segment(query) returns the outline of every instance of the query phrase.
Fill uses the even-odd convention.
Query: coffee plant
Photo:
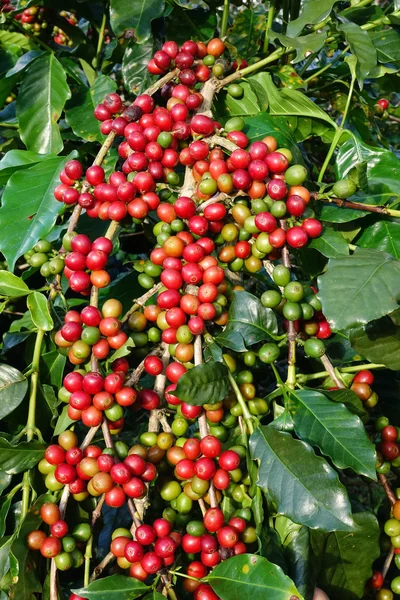
[[[391,600],[400,593],[400,185],[399,136],[400,0],[273,0],[243,4],[234,0],[121,0],[57,3],[2,0],[0,39],[0,253],[0,317],[2,332],[0,371],[0,600],[187,600]]]

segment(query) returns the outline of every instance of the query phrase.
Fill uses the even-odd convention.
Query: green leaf
[[[309,597],[313,595],[315,582],[311,581],[310,546],[310,532],[309,528],[295,523],[283,516],[278,516],[275,520],[275,527],[279,534],[284,550],[284,554],[288,567],[288,574],[294,582],[297,588],[304,597]]]
[[[105,75],[100,75],[94,82],[93,87],[89,88],[82,86],[67,105],[66,110],[66,120],[75,134],[84,140],[103,142],[105,137],[100,130],[99,122],[94,116],[94,108],[103,101],[106,95],[116,91],[116,83],[109,77]]]
[[[0,185],[4,186],[13,173],[28,166],[31,166],[43,160],[48,160],[51,156],[23,150],[13,149],[6,153],[0,162]]]
[[[15,368],[5,364],[0,364],[0,419],[3,419],[20,405],[24,398],[28,387],[28,382],[25,376]]]
[[[8,31],[4,30],[0,30],[0,42],[2,46],[7,49],[12,46],[16,46],[19,49],[26,50],[30,50],[36,48],[36,44],[25,35],[21,33]]]
[[[329,227],[325,227],[322,234],[319,238],[313,239],[309,245],[309,247],[315,249],[328,258],[335,258],[340,256],[349,254],[349,248],[347,243],[339,231],[337,231]]]
[[[180,400],[192,405],[199,406],[206,404],[214,404],[221,401],[226,395],[229,389],[228,368],[223,364],[219,362],[209,362],[196,366],[183,375],[179,380],[176,389],[171,393],[179,398]]]
[[[368,33],[376,49],[378,61],[382,63],[395,63],[400,61],[400,33],[392,28],[390,29],[384,29],[380,31],[372,31]]]
[[[63,144],[58,123],[66,101],[72,95],[66,82],[66,76],[62,66],[53,54],[47,54],[34,61],[28,69],[23,79],[17,98],[17,115],[21,137],[28,150],[36,151],[43,154],[50,153],[58,154],[63,148]]]
[[[57,157],[42,162],[22,171],[13,174],[7,183],[2,198],[2,205],[0,209],[0,249],[8,262],[9,269],[13,270],[16,260],[24,253],[32,249],[39,239],[46,237],[52,229],[58,216],[64,211],[64,203],[57,202],[54,197],[54,189],[60,183],[59,176],[67,161],[77,156],[77,152],[73,151],[68,157]]]
[[[316,25],[328,17],[334,5],[339,0],[310,0],[303,5],[303,9],[298,18],[288,23],[287,28],[287,35],[291,37],[296,37],[306,25]]]
[[[343,403],[349,411],[361,417],[365,417],[367,413],[362,403],[356,394],[352,390],[348,389],[340,389],[336,390],[319,390],[332,401],[335,402]]]
[[[268,79],[266,79],[266,72],[261,72],[254,75],[249,78],[248,81],[258,100],[259,106],[260,104],[261,111],[267,111],[269,104],[268,100],[268,96],[265,89],[268,84]]]
[[[113,354],[108,361],[110,364],[116,360],[117,359],[122,357],[127,356],[131,353],[131,348],[135,347],[135,344],[132,338],[128,337],[127,341],[119,348]]]
[[[331,600],[353,600],[364,596],[365,582],[372,576],[372,564],[380,555],[379,539],[380,531],[378,523],[374,515],[365,512],[354,515],[354,520],[357,526],[352,532],[348,533],[335,531],[326,536],[326,540],[320,557],[321,563],[319,575],[317,579],[319,585],[328,595]],[[318,536],[318,532],[311,532],[312,539]]]
[[[292,132],[285,118],[272,116],[267,113],[260,113],[255,116],[244,116],[245,126],[245,132],[249,139],[250,143],[261,140],[268,135],[272,135],[277,139],[278,147],[286,147],[292,152],[294,159],[298,164],[303,162],[302,156]],[[261,101],[266,102],[263,96]],[[258,94],[259,102],[261,97]]]
[[[16,445],[12,445],[9,441],[2,437],[0,437],[0,462],[2,471],[9,474],[16,474],[34,467],[43,457],[46,445],[35,441],[27,442],[22,442]]]
[[[336,159],[336,172],[339,179],[346,177],[350,171],[360,163],[367,162],[366,177],[368,182],[367,197],[374,195],[378,196],[372,203],[375,204],[383,204],[388,202],[391,196],[395,196],[399,197],[399,190],[398,183],[400,176],[400,161],[393,152],[377,147],[369,146],[358,138],[354,138],[345,142],[339,149]],[[378,195],[383,195],[380,201]]]
[[[313,446],[317,446],[325,456],[329,456],[338,469],[352,468],[358,474],[366,476],[376,481],[376,453],[374,444],[369,440],[362,422],[358,416],[350,413],[343,403],[333,403],[319,391],[307,389],[290,392],[290,400],[287,407],[291,414],[296,434],[303,440]]]
[[[343,32],[347,43],[349,44],[352,54],[356,56],[357,60],[356,71],[357,79],[361,89],[363,87],[363,83],[372,69],[377,65],[377,53],[374,45],[371,40],[367,31],[365,31],[358,25],[349,21],[338,26],[338,30]]]
[[[355,210],[337,206],[332,204],[323,204],[320,209],[319,216],[320,220],[330,223],[347,223],[364,217],[370,214],[369,212]],[[356,200],[352,197],[352,201]]]
[[[400,262],[395,260],[388,254],[371,249],[357,248],[353,255],[329,260],[327,271],[318,278],[319,297],[323,306],[323,311],[333,330],[342,330],[377,319],[397,309],[398,305],[396,299],[400,294]]]
[[[174,39],[179,45],[188,39],[193,39],[197,41],[201,41],[209,39],[213,37],[217,26],[217,18],[216,11],[212,10],[205,10],[201,9],[191,10],[182,9],[181,7],[175,6],[173,11],[170,17],[166,19],[167,39]]]
[[[265,26],[266,20],[266,15],[264,10],[257,12],[251,8],[245,8],[239,12],[234,20],[233,25],[228,32],[228,42],[235,47],[238,56],[242,58],[244,57],[248,58],[256,55],[259,49],[259,40]]]
[[[63,407],[61,414],[60,414],[56,423],[53,435],[56,436],[63,432],[73,423],[75,423],[75,421],[69,418],[68,413],[68,405],[67,405]]]
[[[363,228],[360,236],[357,240],[357,245],[366,248],[374,248],[380,251],[389,253],[396,258],[400,258],[400,223],[392,220],[380,217],[379,220]]]
[[[269,562],[266,558],[252,554],[243,554],[228,559],[216,566],[206,579],[219,597],[223,600],[264,600],[268,597],[274,600],[293,600],[302,598],[293,583],[283,572],[279,566]]]
[[[265,80],[271,114],[288,116],[289,115],[314,118],[322,120],[328,123],[333,127],[337,127],[336,123],[320,108],[310,99],[302,93],[296,90],[285,88],[279,90],[275,87],[270,74],[266,74]]]
[[[12,478],[12,475],[7,474],[2,471],[0,471],[0,493],[1,493],[8,487],[11,482]]]
[[[150,74],[147,68],[147,64],[152,57],[155,51],[153,41],[149,41],[140,45],[133,42],[130,42],[125,50],[122,62],[122,74],[125,88],[130,92],[137,95],[142,93],[156,80],[155,76]]]
[[[35,503],[28,512],[12,544],[11,550],[18,562],[19,572],[11,589],[10,597],[16,600],[31,600],[35,597],[33,593],[40,593],[42,589],[38,576],[37,561],[36,557],[29,550],[26,543],[26,537],[30,531],[38,529],[42,521],[40,514],[40,508],[45,502],[54,501],[54,496],[46,494],[39,497]]]
[[[20,57],[13,67],[6,73],[6,78],[9,78],[25,70],[29,64],[35,60],[40,56],[45,53],[41,50],[32,50],[27,52]]]
[[[32,320],[35,325],[39,329],[46,331],[50,331],[53,329],[54,325],[53,321],[51,317],[48,305],[46,296],[44,294],[35,291],[27,297],[27,306],[31,314]]]
[[[277,39],[285,48],[295,48],[296,52],[296,58],[290,63],[295,64],[305,59],[309,54],[318,52],[324,45],[327,34],[324,30],[320,32],[315,32],[307,35],[296,37],[290,37],[274,32],[270,32],[270,39],[272,40]]]
[[[389,318],[383,318],[368,324],[368,326],[352,329],[350,333],[350,338],[352,346],[359,354],[370,361],[380,364],[385,364],[388,368],[396,371],[400,369],[400,328],[393,323]]]
[[[23,280],[12,273],[4,270],[0,270],[0,296],[6,296],[12,298],[16,298],[31,294],[30,293],[30,290],[27,285]]]
[[[115,574],[111,576],[100,579],[91,583],[86,587],[73,590],[77,595],[83,595],[88,600],[132,600],[144,594],[150,588],[140,581],[130,577]]]
[[[42,354],[40,358],[41,361],[40,366],[40,379],[42,383],[52,385],[58,389],[62,386],[62,379],[67,357],[59,353],[57,349],[49,352]]]
[[[257,297],[247,292],[241,291],[234,291],[232,295],[232,301],[229,310],[229,315],[228,322],[222,334],[217,337],[217,341],[222,343],[226,346],[231,338],[232,344],[237,348],[238,334],[242,337],[244,343],[239,351],[244,351],[247,347],[262,341],[269,340],[275,337],[278,331],[278,327],[275,314],[272,309],[265,308]]]
[[[350,504],[345,489],[339,481],[337,474],[324,459],[315,455],[311,447],[302,441],[294,440],[290,434],[276,431],[269,427],[257,427],[250,439],[250,449],[252,457],[259,462],[259,472],[258,485],[267,492],[275,506],[278,514],[283,514],[296,523],[327,531],[339,530],[348,531],[353,527]]]
[[[119,273],[117,277],[111,281],[110,285],[105,288],[100,289],[99,296],[101,306],[107,298],[116,298],[123,304],[123,312],[125,312],[131,307],[134,302],[134,299],[139,297],[143,294],[143,289],[138,282],[138,274],[135,270],[130,272]]]
[[[146,595],[143,599],[144,600],[165,600],[165,596],[164,596],[160,593],[154,590],[152,590],[151,593]]]
[[[141,44],[148,40],[151,34],[151,21],[162,16],[164,9],[164,4],[163,0],[140,0],[133,2],[129,0],[111,0],[110,5],[110,20],[112,29],[117,36],[123,35],[126,30],[133,30],[134,35],[137,43]]]
[[[238,99],[226,94],[225,101],[226,110],[229,114],[229,116],[242,115],[258,115],[260,112],[260,107],[258,103],[256,94],[254,92],[249,82],[241,82],[241,86],[244,91],[242,98]]]

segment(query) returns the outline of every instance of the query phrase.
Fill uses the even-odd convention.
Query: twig
[[[294,322],[292,321],[288,321],[288,367],[287,386],[294,388],[296,383],[296,339],[297,335]],[[282,261],[285,267],[287,267],[290,271],[291,265],[289,251],[287,244],[286,243],[282,249]],[[283,230],[286,232],[287,228],[286,220],[281,220],[280,224]]]
[[[155,82],[155,83],[142,93],[144,94],[153,95],[167,83],[168,83],[173,79],[179,74],[179,69],[174,69]]]
[[[160,290],[162,286],[162,282],[159,282],[153,286],[153,287],[140,297],[136,299],[132,307],[127,311],[123,317],[120,322],[125,323],[129,318],[131,314],[137,310],[145,305],[148,300]]]
[[[396,502],[396,497],[392,490],[388,481],[385,475],[383,474],[378,474],[378,478],[383,487],[387,497],[393,506]]]
[[[141,362],[131,374],[125,384],[128,387],[132,387],[138,383],[142,374],[144,370],[144,364],[145,358]],[[161,356],[163,352],[163,347],[160,345],[154,348],[146,357],[151,356]]]
[[[161,359],[163,363],[163,372],[156,376],[154,385],[153,390],[159,397],[161,403],[165,388],[166,383],[166,379],[165,370],[168,364],[170,357],[169,348],[167,344],[163,343],[161,344],[162,350],[162,355]],[[159,430],[161,417],[164,413],[163,409],[158,408],[151,411],[149,421],[148,431],[157,433]],[[169,428],[170,432],[172,430]]]
[[[235,143],[229,140],[228,139],[218,135],[214,135],[209,138],[204,139],[211,146],[219,146],[231,152],[239,148]]]
[[[90,578],[90,582],[91,582],[98,578],[104,570],[108,565],[109,563],[113,561],[115,557],[114,556],[110,551],[103,559],[94,569]]]
[[[312,199],[328,203],[332,203],[337,205],[341,207],[349,208],[354,210],[370,212],[385,215],[396,217],[400,217],[400,210],[396,210],[385,207],[369,205],[357,202],[354,202],[334,197],[322,197],[316,192],[312,192],[311,197]]]
[[[342,381],[338,376],[330,360],[326,354],[325,354],[321,356],[321,361],[323,364],[330,377],[335,384],[339,389],[345,389],[346,387]]]
[[[393,546],[391,546],[390,550],[386,558],[381,572],[383,577],[384,580],[386,576],[390,567],[392,561],[394,557],[395,550]]]

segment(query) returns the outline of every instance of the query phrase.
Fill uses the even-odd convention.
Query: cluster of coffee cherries
[[[14,15],[14,19],[22,24],[23,28],[30,32],[35,36],[39,36],[42,32],[48,28],[48,24],[46,19],[45,10],[43,7],[35,6],[31,6]],[[2,10],[6,12],[10,12],[14,10],[14,7],[8,2],[3,2],[4,5]]]
[[[60,350],[64,348],[72,364],[82,364],[92,353],[98,360],[107,358],[111,350],[118,350],[127,340],[127,334],[121,330],[120,318],[122,313],[122,305],[117,299],[109,299],[103,305],[101,311],[93,306],[85,306],[81,312],[72,309],[65,314],[63,327],[55,335],[55,342]]]
[[[136,451],[134,447],[128,450],[127,454],[121,463],[112,450],[104,449],[96,445],[90,445],[84,451],[77,446],[77,438],[73,431],[68,430],[58,437],[58,444],[53,444],[47,447],[44,458],[39,465],[39,469],[45,476],[45,486],[52,491],[57,491],[68,485],[71,493],[77,501],[84,501],[88,496],[97,497],[104,494],[105,503],[112,508],[119,508],[126,502],[127,498],[141,498],[147,493],[146,484],[154,480],[157,474],[156,466],[150,461],[146,462]]]
[[[378,100],[374,106],[374,108],[375,114],[382,117],[387,116],[387,110],[389,106],[389,102],[386,98],[382,98]]]
[[[397,499],[391,508],[390,518],[384,523],[384,532],[387,537],[384,541],[384,545],[388,550],[392,547],[394,550],[394,562],[397,569],[400,569],[400,500]],[[385,587],[384,586],[384,578],[381,571],[375,570],[369,582],[369,587],[377,591],[376,596],[377,600],[393,600],[393,594],[399,595],[400,591],[400,575],[393,578],[390,584],[390,589]],[[384,430],[392,426],[387,426],[381,431],[382,435]],[[396,493],[398,499],[398,495],[396,489]]]
[[[392,467],[396,468],[400,466],[400,449],[399,445],[400,437],[400,429],[390,424],[388,419],[384,416],[378,418],[375,424],[376,431],[380,434],[380,442],[377,447],[378,451],[378,463],[377,472],[385,474],[389,472]]]
[[[113,249],[113,245],[109,238],[103,237],[96,238],[93,242],[84,234],[76,234],[66,234],[63,239],[64,248],[71,251],[65,256],[63,273],[68,280],[71,290],[85,296],[89,296],[91,287],[103,288],[109,285],[111,279],[109,274],[105,269],[109,256]]]
[[[72,47],[74,43],[73,41],[61,27],[54,25],[52,33],[53,40],[57,45]],[[65,18],[67,22],[71,25],[76,26],[78,25],[78,20],[75,14],[71,12],[63,10],[59,13],[61,17]]]
[[[29,265],[35,268],[40,268],[40,273],[43,277],[47,278],[53,275],[56,275],[62,272],[64,268],[64,261],[53,248],[52,243],[44,239],[40,239],[35,245],[33,249],[24,254],[25,259]]]
[[[48,526],[49,530],[49,535],[42,529],[32,530],[27,536],[26,541],[27,545],[30,550],[39,550],[43,557],[54,559],[58,570],[66,571],[72,568],[78,568],[82,566],[84,562],[84,558],[82,549],[91,536],[91,528],[89,524],[85,523],[76,524],[71,533],[66,521],[61,516],[59,507],[55,503],[47,502],[40,507],[40,516],[44,524]]]

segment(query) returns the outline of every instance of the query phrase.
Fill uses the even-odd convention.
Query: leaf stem
[[[93,555],[92,551],[93,547],[93,534],[92,534],[89,539],[86,545],[86,548],[84,558],[85,563],[84,566],[84,587],[88,586],[90,581],[90,562]]]
[[[220,33],[220,37],[223,38],[226,36],[228,26],[229,10],[229,0],[224,0],[223,8],[223,12],[221,22]]]
[[[99,65],[100,55],[101,53],[104,40],[105,30],[107,19],[107,6],[105,6],[105,10],[102,19],[101,25],[99,30],[98,45],[97,43],[96,55],[92,62],[92,66],[96,69]]]
[[[39,365],[43,340],[44,339],[45,331],[40,328],[37,332],[33,354],[31,370],[30,389],[29,403],[27,423],[25,429],[28,443],[33,439],[34,434],[37,430],[36,427],[36,415],[37,393],[39,378]],[[21,522],[25,517],[29,509],[30,479],[30,470],[24,471],[22,488],[23,490],[22,497]]]
[[[222,80],[218,81],[217,88],[218,90],[222,88],[230,83],[236,79],[246,76],[251,73],[258,70],[268,64],[277,60],[284,54],[293,51],[292,47],[286,49],[282,47],[278,48],[267,57],[260,61],[243,69],[241,69],[233,73]]]
[[[269,40],[269,32],[272,27],[274,17],[275,1],[276,0],[270,0],[269,4],[269,8],[266,27],[263,47],[263,51],[265,54],[268,52]]]
[[[254,432],[253,421],[251,413],[250,413],[246,403],[240,390],[236,382],[229,369],[229,366],[225,363],[228,369],[228,377],[231,385],[235,393],[237,399],[241,407],[243,414],[243,418],[245,419],[248,430],[250,435]]]
[[[387,366],[383,364],[371,363],[366,363],[368,364],[355,365],[348,367],[344,367],[338,370],[340,374],[341,373],[356,373],[363,370],[383,369]],[[329,374],[327,370],[323,371],[306,375],[299,373],[296,378],[298,382],[303,384],[313,380],[326,378]]]
[[[315,192],[311,192],[311,197],[315,200],[337,204],[338,206],[348,208],[355,210],[363,211],[385,215],[400,218],[400,210],[397,210],[386,207],[369,205],[363,203],[346,200],[330,196],[327,194],[319,194]]]

